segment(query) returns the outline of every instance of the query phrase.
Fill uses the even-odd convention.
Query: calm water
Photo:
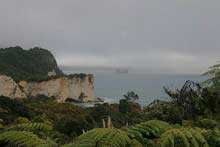
[[[139,98],[139,103],[143,106],[148,104],[152,102],[153,100],[158,99],[169,99],[167,95],[165,94],[163,90],[163,86],[173,89],[179,88],[184,84],[186,80],[192,80],[196,82],[200,82],[204,80],[204,77],[195,75],[163,75],[155,74],[157,75],[149,74],[140,74],[136,73],[122,74],[117,74],[113,72],[93,72],[94,76],[95,84],[94,82],[95,90],[94,88],[95,96],[98,97],[102,97],[109,98],[110,102],[118,102],[123,96],[125,94],[129,91],[133,91],[139,95],[140,99]],[[63,71],[68,74],[73,73],[79,73],[76,71]],[[86,71],[82,71],[80,72],[84,72]],[[89,73],[88,70],[87,73]]]

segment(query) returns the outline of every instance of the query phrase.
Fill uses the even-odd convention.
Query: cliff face
[[[53,79],[46,81],[38,82],[34,82],[20,81],[19,85],[24,93],[25,93],[27,97],[36,97],[40,95],[44,95],[50,97],[54,96],[53,97],[57,98],[58,103],[59,102],[64,102],[68,99],[77,100],[87,102],[87,101],[91,101],[94,99],[93,88],[94,90],[93,84],[94,78],[93,80],[93,75],[85,75],[83,78],[76,75],[74,76],[67,76]]]
[[[5,96],[11,98],[23,98],[36,97],[36,98],[40,95],[44,95],[50,97],[55,97],[58,102],[64,102],[68,99],[83,101],[92,101],[94,97],[93,92],[93,75],[83,74],[78,74],[66,76],[59,68],[55,59],[53,55],[47,50],[40,48],[36,47],[29,50],[25,50],[20,47],[9,47],[11,48],[0,49],[0,96]]]
[[[19,87],[17,83],[10,77],[2,75],[0,75],[0,96],[11,97],[9,98],[15,99],[19,99],[24,98],[26,97],[25,93],[22,92]]]
[[[58,102],[64,102],[68,99],[76,100],[85,102],[94,100],[93,88],[93,81],[94,83],[93,75],[85,75],[82,77],[77,76],[79,75],[61,77],[45,81],[39,82],[32,82],[22,81],[18,84],[10,77],[4,75],[0,75],[0,96],[3,96],[8,97],[14,99],[20,99],[30,97],[36,98],[41,95],[44,95],[50,97],[54,97],[56,98]]]

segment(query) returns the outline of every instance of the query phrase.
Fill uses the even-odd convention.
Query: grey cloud
[[[121,66],[127,66],[139,69],[143,68],[146,71],[152,70],[156,72],[182,72],[191,73],[200,72],[218,60],[220,52],[220,21],[219,17],[220,9],[220,0],[186,0],[182,1],[174,0],[86,0],[14,0],[0,0],[0,47],[19,45],[23,47],[28,48],[35,46],[41,46],[49,49],[54,53],[58,60],[59,64],[74,65]]]

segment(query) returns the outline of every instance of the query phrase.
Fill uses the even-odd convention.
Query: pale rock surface
[[[48,77],[56,76],[57,75],[55,71],[56,70],[53,70],[48,72]]]
[[[26,97],[25,93],[22,92],[19,87],[17,83],[10,77],[4,75],[0,75],[0,96],[11,97],[9,98],[15,99],[19,99],[26,98]]]
[[[79,100],[80,95],[83,93],[84,96],[83,101],[85,102],[94,100],[94,93],[93,95],[94,86],[93,84],[94,80],[93,75],[84,75],[86,76],[82,78],[78,76],[67,76],[53,79],[45,81],[39,82],[32,82],[22,81],[19,83],[19,87],[20,85],[22,91],[28,96],[26,97],[36,97],[40,95],[44,95],[50,97],[56,97],[58,102],[65,102],[67,98],[68,99]]]

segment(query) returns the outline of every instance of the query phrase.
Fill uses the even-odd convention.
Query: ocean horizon
[[[120,74],[115,72],[107,71],[102,71],[80,70],[70,70],[66,71],[64,70],[62,71],[66,74],[83,73],[90,73],[94,75],[94,93],[95,97],[105,98],[109,103],[118,103],[120,99],[124,98],[124,96],[127,92],[132,91],[133,91],[139,95],[139,100],[136,102],[140,103],[143,107],[158,99],[161,100],[169,100],[169,96],[164,92],[163,88],[164,86],[170,89],[178,89],[182,87],[184,83],[188,80],[191,80],[199,83],[205,80],[205,77],[201,75],[183,75],[175,74],[171,75],[165,74],[159,74],[137,73],[122,73]]]

